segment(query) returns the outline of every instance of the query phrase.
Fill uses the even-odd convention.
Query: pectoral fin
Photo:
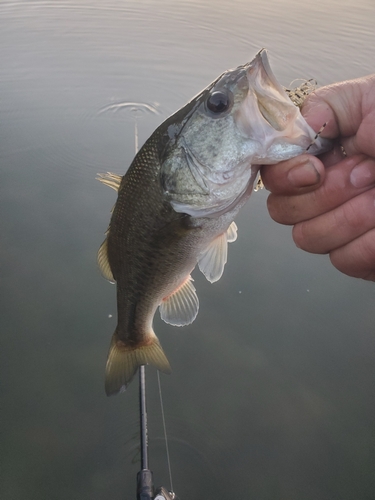
[[[184,283],[174,292],[163,300],[159,307],[161,317],[165,322],[174,326],[183,326],[192,323],[195,319],[197,315],[199,307],[199,301],[195,289],[193,285],[191,276],[188,276]]]
[[[227,243],[235,241],[237,238],[237,226],[233,221],[227,231],[223,233],[213,240],[200,257],[198,264],[200,270],[211,283],[218,281],[222,276],[227,259]]]
[[[112,283],[116,283],[114,278],[109,264],[107,250],[107,239],[105,239],[101,246],[100,246],[97,257],[97,261],[101,272],[103,277],[108,280]]]
[[[230,225],[226,233],[227,237],[227,241],[228,243],[236,241],[237,237],[237,231],[238,229],[236,223],[233,221]]]

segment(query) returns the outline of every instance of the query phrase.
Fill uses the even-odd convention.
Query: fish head
[[[309,150],[314,155],[329,149],[328,141],[318,137],[301,115],[299,108],[294,105],[283,88],[277,81],[270,67],[266,50],[262,49],[251,62],[223,74],[179,111],[165,122],[165,145],[161,158],[161,184],[166,198],[171,204],[175,211],[186,213],[194,217],[214,217],[233,209],[249,194],[260,165],[271,164],[294,157]]]

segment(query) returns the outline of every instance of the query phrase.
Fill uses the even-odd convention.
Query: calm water
[[[154,112],[139,105],[139,131],[141,144],[160,122],[225,70],[250,60],[261,47],[267,47],[275,74],[285,86],[298,77],[316,78],[321,85],[374,72],[374,0],[319,0],[307,2],[269,0],[171,1],[9,1],[1,0],[0,15],[1,308],[1,500],[135,499],[135,476],[140,467],[138,445],[137,383],[132,384],[126,394],[109,399],[104,396],[103,375],[109,340],[115,326],[115,288],[102,279],[96,267],[96,252],[102,240],[116,195],[94,180],[97,172],[125,173],[134,153],[134,114],[126,102],[148,104]],[[162,378],[174,487],[181,500],[245,498],[260,500],[369,500],[375,498],[375,461],[374,384],[375,378],[374,285],[345,277],[330,266],[328,257],[305,254],[294,247],[289,229],[272,222],[266,210],[266,192],[256,193],[238,217],[239,239],[231,247],[224,277],[214,286],[195,274],[202,309],[195,323],[182,329],[168,327],[157,318],[154,325],[173,367],[173,374]],[[148,370],[151,465],[156,483],[169,486],[154,369]]]

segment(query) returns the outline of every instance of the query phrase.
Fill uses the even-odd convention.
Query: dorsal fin
[[[104,278],[108,280],[112,283],[116,283],[115,282],[109,263],[108,259],[107,246],[107,238],[106,238],[100,247],[98,252],[97,259],[98,264],[102,274]]]
[[[110,187],[116,191],[118,191],[122,180],[122,176],[109,172],[105,173],[98,173],[96,179],[97,180],[98,180],[102,183]]]
[[[189,275],[183,283],[170,295],[162,300],[162,302],[159,307],[161,317],[165,322],[174,326],[183,326],[193,322],[197,315],[199,307],[199,301],[195,289],[193,285],[191,276]]]
[[[237,226],[233,221],[226,232],[221,234],[213,240],[201,255],[198,264],[200,270],[211,283],[218,281],[222,276],[227,259],[227,243],[235,241],[237,238]]]

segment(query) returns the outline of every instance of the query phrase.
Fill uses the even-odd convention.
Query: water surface
[[[141,103],[138,120],[140,145],[164,119],[225,70],[249,61],[261,47],[267,47],[274,72],[285,86],[296,78],[315,78],[321,85],[374,72],[374,27],[375,7],[372,0],[299,2],[293,1],[119,1],[1,1],[0,6],[0,36],[1,294],[1,417],[2,429],[0,497],[5,500],[135,498],[135,474],[139,470],[137,384],[133,382],[126,394],[109,399],[104,396],[103,375],[109,341],[115,326],[115,288],[102,279],[96,267],[96,252],[103,238],[115,194],[95,181],[96,172],[125,172],[134,154],[134,109],[126,103]],[[182,329],[169,327],[156,318],[154,325],[173,367],[173,375],[162,380],[175,490],[181,499],[229,499],[341,500],[374,498],[374,381],[375,377],[374,284],[348,278],[331,267],[326,256],[307,255],[293,246],[289,229],[271,221],[266,210],[266,192],[256,193],[238,216],[239,239],[230,246],[228,263],[222,279],[213,286],[194,273],[202,308],[195,323]],[[150,459],[156,483],[169,486],[155,373],[149,368]]]

